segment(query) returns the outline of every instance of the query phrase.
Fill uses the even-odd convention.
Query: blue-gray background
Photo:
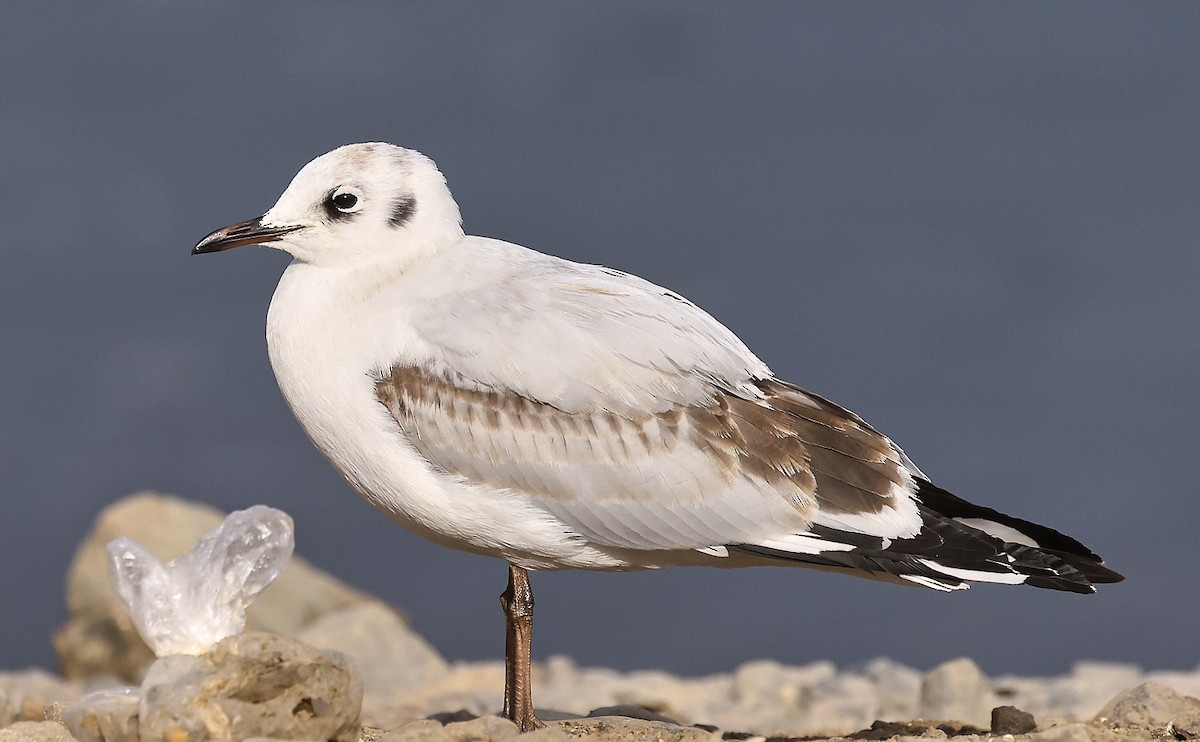
[[[1195,566],[1200,324],[1195,291],[1200,268],[1200,7],[1194,4],[1106,3],[460,3],[144,3],[13,4],[0,25],[0,478],[1,667],[52,663],[48,634],[62,618],[62,578],[73,548],[101,507],[140,488],[157,488],[231,509],[265,501],[295,516],[300,552],[345,580],[397,602],[441,651],[454,659],[500,656],[502,563],[434,547],[396,527],[355,497],[308,444],[280,400],[264,351],[263,316],[285,256],[261,249],[193,259],[188,249],[209,230],[265,211],[304,162],[340,143],[382,139],[424,150],[442,166],[470,231],[637,273],[684,293],[737,331],[779,374],[852,407],[898,441],[935,480],[963,496],[1062,528],[1104,554],[1129,580],[1091,597],[990,586],[950,596],[792,569],[537,575],[537,654],[568,653],[589,664],[709,673],[761,656],[793,663],[829,658],[844,665],[883,654],[920,667],[970,654],[989,672],[1057,673],[1081,657],[1130,661],[1154,668],[1196,667],[1200,586]]]

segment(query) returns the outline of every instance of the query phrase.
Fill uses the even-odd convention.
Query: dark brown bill
[[[261,216],[252,219],[230,225],[214,231],[200,240],[192,250],[192,255],[218,252],[245,245],[266,243],[301,229],[299,226],[269,227],[263,224]]]

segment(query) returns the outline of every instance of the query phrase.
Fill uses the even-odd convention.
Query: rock
[[[918,703],[923,675],[916,670],[895,661],[884,658],[878,658],[867,663],[861,672],[867,678],[874,683],[878,707],[874,715],[880,719],[898,719],[913,718],[918,715]]]
[[[934,729],[929,723],[911,722],[897,722],[876,720],[866,729],[848,735],[848,739],[859,740],[886,740],[895,738],[914,737],[919,737]]]
[[[829,662],[821,662],[799,667],[790,667],[771,660],[760,660],[743,664],[734,671],[734,697],[740,700],[752,700],[763,703],[773,703],[793,704],[799,700],[802,690],[830,681],[837,676],[836,666]]]
[[[212,507],[148,491],[122,499],[100,512],[90,533],[79,546],[68,572],[66,600],[70,616],[53,638],[61,672],[70,679],[85,679],[105,674],[115,675],[128,682],[137,682],[145,668],[154,659],[125,612],[108,577],[107,542],[124,535],[140,543],[161,560],[175,558],[187,552],[198,538],[221,523],[225,515]],[[292,635],[321,615],[373,598],[341,583],[295,556],[280,577],[248,608],[248,629]]]
[[[785,731],[792,735],[803,734],[843,734],[862,727],[878,717],[879,703],[874,685],[868,679],[852,674],[844,674],[829,682],[808,689],[802,708],[804,712],[802,723],[784,718],[761,728],[770,732]],[[761,725],[755,724],[752,728],[759,729]]]
[[[633,705],[645,708],[686,724],[708,720],[714,708],[733,708],[730,698],[733,682],[729,675],[694,678],[680,678],[662,671],[641,671],[625,674],[587,668],[579,674],[586,689],[592,681],[605,682],[607,699],[599,699],[589,692],[586,704],[581,700],[579,692],[575,691],[575,701],[571,702],[567,687],[560,689],[560,702],[553,704],[544,698],[547,706],[583,714],[590,709],[606,706]]]
[[[1200,737],[1200,699],[1183,695],[1172,689],[1154,682],[1147,682],[1118,694],[1096,715],[1095,721],[1123,728],[1131,728],[1163,732],[1170,725],[1172,735],[1179,739],[1191,739]]]
[[[57,701],[69,701],[80,695],[82,690],[77,684],[69,683],[39,669],[0,673],[0,727],[6,726],[16,721],[43,721],[43,709],[47,704]]]
[[[408,697],[397,696],[382,712],[377,708],[366,718],[369,724],[387,729],[394,729],[402,725],[437,713],[463,710],[477,716],[494,714],[501,708],[504,679],[503,662],[455,663],[441,681],[433,684]],[[538,671],[535,663],[534,672],[535,692],[541,705],[541,687],[538,683]]]
[[[384,734],[378,742],[438,742],[449,739],[443,724],[435,720],[429,719],[423,719],[410,722],[399,726]]]
[[[679,725],[677,721],[642,706],[627,704],[620,705],[603,707],[591,710],[586,716],[590,718],[613,716]]]
[[[735,704],[723,708],[714,703],[707,718],[688,718],[684,720],[710,722],[724,728],[751,727],[772,733],[784,731],[790,734],[808,734],[833,731],[848,732],[870,722],[876,706],[874,688],[868,681],[856,676],[839,676],[833,663],[822,662],[800,667],[787,667],[773,661],[757,661],[741,665],[735,672],[731,696]]]
[[[53,721],[58,723],[62,723],[62,715],[68,703],[61,701],[54,701],[43,706],[43,720],[48,721]]]
[[[624,717],[597,717],[553,722],[544,729],[521,736],[520,741],[547,742],[566,738],[571,739],[584,738],[601,742],[711,742],[720,738],[715,733],[693,727],[685,727],[659,722],[629,719]],[[555,730],[564,736],[556,735]]]
[[[520,736],[520,742],[573,742],[580,738],[568,735],[564,730],[555,724],[549,724],[544,728],[530,732],[525,733]]]
[[[144,642],[122,607],[115,605],[100,607],[85,613],[72,614],[51,637],[60,671],[71,680],[85,680],[104,675],[114,675],[125,682],[136,682],[146,666],[155,659],[154,654]]]
[[[1026,678],[1006,676],[995,679],[993,686],[997,693],[1008,703],[1031,713],[1039,720],[1055,717],[1077,719],[1092,718],[1116,693],[1145,681],[1144,675],[1136,665],[1124,663],[1082,661],[1073,665],[1071,674],[1050,678]]]
[[[339,742],[357,742],[362,694],[361,680],[349,659],[335,652],[319,651],[296,640],[264,633],[248,633],[224,639],[205,655],[164,657],[152,665],[141,688],[140,725],[142,739],[187,742],[210,739],[240,740],[256,736],[300,740],[335,740]]]
[[[63,724],[79,742],[139,742],[139,688],[120,688],[91,693],[65,706],[61,713]]]
[[[475,740],[498,740],[517,736],[519,732],[518,727],[511,721],[495,716],[484,716],[471,720],[447,724],[444,729],[449,739],[464,742]]]
[[[443,724],[431,719],[410,722],[386,733],[378,742],[483,742],[508,739],[512,742],[562,742],[581,739],[594,740],[598,742],[719,742],[720,736],[705,730],[665,723],[614,716],[548,722],[545,728],[524,734],[519,734],[515,725],[496,716],[486,716],[468,721]]]
[[[1093,737],[1091,731],[1087,725],[1082,723],[1068,723],[1049,728],[1043,731],[1030,735],[1029,742],[1091,742]]]
[[[990,730],[993,735],[1017,734],[1024,734],[1034,731],[1037,726],[1034,716],[1013,706],[1000,706],[992,709]]]
[[[299,639],[316,647],[335,650],[350,656],[356,661],[364,684],[363,717],[365,721],[381,726],[388,718],[390,711],[405,699],[435,684],[449,673],[449,667],[445,660],[393,610],[377,602],[365,602],[324,615],[297,634]]]
[[[490,740],[516,739],[520,733],[516,725],[509,721],[496,716],[482,716],[474,719],[444,724],[433,719],[421,720],[406,724],[385,734],[378,742],[486,742]],[[522,742],[530,738],[526,735],[521,735]]]
[[[1151,672],[1131,683],[1126,683],[1123,687],[1130,687],[1138,683],[1152,681],[1171,688],[1185,695],[1200,698],[1200,667],[1189,672],[1185,671],[1159,671]]]
[[[359,742],[379,742],[385,734],[384,730],[364,725],[360,732]]]
[[[968,658],[959,658],[942,664],[930,671],[925,677],[921,687],[918,716],[926,719],[963,721],[973,725],[986,728],[990,721],[990,711],[993,706],[990,684],[977,665]]]
[[[10,725],[0,730],[0,742],[75,742],[75,740],[65,727],[60,724],[49,721],[42,721],[38,722],[26,721]]]

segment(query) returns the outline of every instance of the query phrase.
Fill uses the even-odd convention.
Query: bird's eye
[[[344,213],[352,211],[357,207],[359,199],[356,195],[346,192],[334,194],[331,200],[336,209]]]
[[[362,208],[362,201],[355,188],[348,186],[340,186],[328,192],[322,204],[322,208],[329,219],[336,221],[340,221],[348,219],[356,212]]]

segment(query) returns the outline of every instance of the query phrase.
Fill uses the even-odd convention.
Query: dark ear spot
[[[394,227],[399,228],[404,226],[413,216],[416,210],[416,200],[411,197],[401,197],[393,205],[389,222]]]

